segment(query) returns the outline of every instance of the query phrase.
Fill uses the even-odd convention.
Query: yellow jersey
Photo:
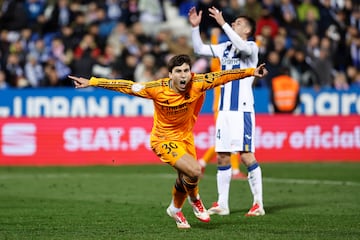
[[[138,83],[127,80],[113,80],[109,79],[92,77],[89,82],[90,86],[100,87],[116,91],[135,96],[152,99],[154,106],[154,120],[151,135],[151,141],[182,141],[189,138],[192,133],[193,128],[204,99],[204,91],[226,83],[230,81],[254,75],[255,68],[249,68],[247,69],[238,69],[213,72],[202,74],[192,74],[192,78],[186,91],[182,93],[178,93],[171,89],[169,83],[171,79],[167,78],[142,83]]]

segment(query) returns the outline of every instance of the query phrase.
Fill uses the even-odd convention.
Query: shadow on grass
[[[311,205],[308,203],[284,203],[286,204],[272,205],[274,204],[269,205],[265,205],[264,207],[266,214],[272,214],[276,213],[285,209],[292,209],[296,208],[305,207]],[[231,214],[240,214],[244,216],[247,212],[250,209],[243,208],[241,209],[233,209],[231,210]]]

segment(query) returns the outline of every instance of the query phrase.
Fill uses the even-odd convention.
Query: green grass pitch
[[[231,215],[227,216],[213,216],[210,223],[199,222],[194,216],[187,202],[182,210],[193,228],[186,230],[178,230],[175,223],[165,212],[171,198],[171,189],[177,174],[170,167],[162,164],[145,166],[102,166],[80,167],[0,167],[0,239],[134,239],[138,240],[161,239],[218,239],[222,240],[229,239],[285,239],[325,239],[360,239],[360,163],[286,163],[266,164],[262,164],[265,209],[267,214],[262,217],[248,218],[244,216],[251,205],[252,199],[247,181],[235,180],[231,181],[230,202]],[[216,166],[210,163],[200,184],[200,195],[208,208],[217,197],[216,182]]]

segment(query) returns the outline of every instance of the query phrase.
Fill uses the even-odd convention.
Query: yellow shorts
[[[186,144],[182,142],[176,141],[163,141],[151,144],[151,147],[154,153],[159,157],[162,162],[170,164],[172,166],[174,166],[177,160],[181,158],[184,154],[188,153],[196,159],[196,156],[195,149],[192,144],[190,146],[186,146]]]

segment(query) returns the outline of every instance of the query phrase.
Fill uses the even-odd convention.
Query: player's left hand
[[[255,70],[254,75],[254,76],[260,78],[261,78],[267,75],[268,74],[268,70],[265,67],[265,63],[260,64]]]
[[[208,9],[208,10],[210,14],[208,15],[212,17],[213,17],[220,26],[223,26],[225,23],[225,21],[222,15],[222,11],[220,11],[216,8],[214,6]]]

